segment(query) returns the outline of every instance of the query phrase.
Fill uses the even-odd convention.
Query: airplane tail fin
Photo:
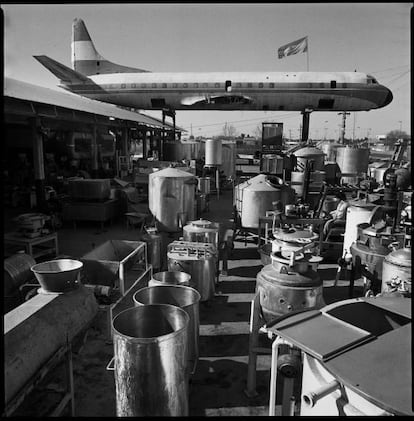
[[[94,45],[86,27],[82,19],[74,19],[72,27],[72,45],[71,43],[72,53],[71,57],[72,65],[72,69],[82,74],[87,76],[99,74],[138,72],[148,72],[147,70],[139,69],[120,65],[110,62],[98,53]]]

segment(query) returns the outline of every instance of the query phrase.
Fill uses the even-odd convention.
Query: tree
[[[233,125],[229,124],[228,125],[227,121],[223,127],[223,132],[222,130],[223,136],[230,138],[234,138],[236,136],[237,132],[237,130]]]
[[[407,139],[410,137],[409,136],[406,132],[398,130],[393,130],[389,132],[388,132],[386,136],[386,139],[384,143],[388,146],[393,146],[398,139]]]

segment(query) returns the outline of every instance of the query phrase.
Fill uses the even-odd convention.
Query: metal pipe
[[[340,387],[340,383],[336,380],[335,380],[331,382],[321,386],[321,387],[312,392],[303,395],[303,400],[305,404],[310,406],[311,408],[315,405],[317,401],[330,394],[334,391]]]

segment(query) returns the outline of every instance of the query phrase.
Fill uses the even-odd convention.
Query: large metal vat
[[[310,256],[300,254],[294,257],[294,259],[284,257],[280,252],[272,252],[271,257],[272,263],[263,267],[256,277],[256,293],[259,293],[259,298],[263,316],[266,322],[268,322],[275,318],[293,311],[307,310],[311,308],[319,308],[325,305],[322,294],[323,284],[319,276],[315,271],[311,269]]]
[[[218,257],[216,248],[210,243],[201,243],[182,241],[174,241],[167,246],[168,270],[173,271],[183,271],[190,274],[195,289],[200,293],[201,297],[200,301],[206,301],[212,298],[215,292],[215,284],[217,268],[217,261]]]
[[[350,248],[352,243],[356,241],[358,236],[358,225],[364,223],[370,223],[373,215],[372,211],[378,206],[365,200],[353,200],[355,201],[350,201],[350,205],[347,209],[345,228],[344,240],[343,247],[343,256],[345,251],[350,252]]]
[[[236,209],[241,220],[241,226],[247,228],[258,228],[259,221],[259,217],[264,217],[267,211],[273,209],[273,202],[277,201],[281,201],[283,205],[295,203],[295,193],[293,189],[283,184],[275,184],[271,183],[268,177],[262,173],[242,183],[237,185],[234,192]]]
[[[62,294],[39,294],[4,315],[4,364],[5,386],[5,403],[7,404],[30,380],[41,368],[58,350],[84,331],[97,313],[98,307],[94,294],[81,284],[76,290]]]
[[[211,181],[210,177],[199,177],[198,180],[198,189],[200,193],[206,195],[210,194],[210,191]]]
[[[33,278],[33,274],[31,271],[31,267],[36,264],[36,262],[33,257],[25,253],[17,253],[5,259],[4,260],[3,296],[4,302],[4,307],[3,312],[6,313],[16,307],[23,302],[23,297],[21,297],[19,288],[28,281]]]
[[[383,265],[382,281],[381,292],[397,291],[403,294],[403,295],[411,297],[412,263],[412,256],[410,248],[403,248],[394,251],[387,255],[384,260]]]
[[[226,177],[229,179],[235,179],[236,175],[236,143],[229,141],[222,141],[222,160],[221,169]]]
[[[282,174],[284,169],[283,166],[284,160],[282,156],[280,156],[272,154],[263,154],[261,157],[261,171],[262,173],[271,174]]]
[[[135,416],[188,416],[188,377],[186,369],[187,363],[187,343],[189,316],[183,309],[175,306],[163,304],[151,304],[127,309],[118,314],[112,321],[113,340],[114,344],[116,400],[116,417]]]
[[[189,321],[187,338],[188,342],[187,364],[188,374],[193,373],[199,356],[199,308],[200,294],[193,288],[180,285],[161,285],[156,286],[148,286],[137,291],[133,296],[134,305],[163,304],[168,304],[176,306],[184,310],[189,315]]]
[[[214,167],[222,165],[223,159],[222,144],[221,140],[207,139],[205,142],[205,166],[209,166]]]
[[[312,160],[313,162],[312,167],[312,171],[323,170],[325,153],[315,147],[311,147],[307,146],[293,152],[297,159],[297,166],[303,169],[305,168],[307,162]]]
[[[219,239],[219,223],[213,222],[206,220],[200,219],[198,220],[192,221],[187,225],[183,227],[183,237],[184,241],[195,242],[208,243],[212,243],[218,251]]]
[[[184,157],[183,144],[179,141],[168,141],[163,143],[163,160],[168,161],[181,161]]]
[[[161,272],[153,273],[152,278],[148,281],[148,286],[154,286],[158,285],[160,286],[169,285],[173,285],[188,286],[193,287],[191,280],[191,275],[187,273],[180,271],[163,271]]]
[[[185,225],[186,221],[195,219],[195,186],[197,183],[196,177],[189,173],[173,168],[167,168],[162,170],[149,174],[149,188],[148,193],[149,205],[149,209],[156,219],[157,228],[162,231],[173,232],[177,232]]]
[[[342,183],[354,184],[358,181],[358,177],[368,172],[369,156],[369,148],[360,148],[349,146],[341,146],[336,149],[336,161],[340,169],[341,173],[341,179]]]
[[[325,141],[319,146],[322,151],[325,155],[325,162],[335,162],[336,160],[336,149],[341,145],[337,143],[328,141]]]
[[[312,171],[310,174],[310,178],[309,183],[308,192],[319,192],[321,189],[326,177],[326,173],[323,171]],[[298,197],[302,197],[304,190],[305,172],[295,172],[297,171],[291,173],[291,180],[290,185],[295,191]]]
[[[300,416],[311,417],[366,416],[413,415],[410,371],[412,364],[411,351],[411,299],[399,297],[378,297],[374,298],[356,298],[333,303],[321,309],[321,314],[311,319],[293,322],[289,327],[289,336],[294,337],[302,350],[303,364],[301,395]],[[325,357],[318,357],[316,353],[322,353]],[[289,324],[289,317],[284,323]]]
[[[103,200],[109,198],[111,192],[110,179],[71,179],[68,186],[69,188],[69,195],[74,199],[91,200],[89,201],[98,200]]]

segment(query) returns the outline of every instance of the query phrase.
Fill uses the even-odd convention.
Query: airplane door
[[[231,92],[232,88],[231,84],[231,80],[226,80],[225,85],[225,91],[227,92]]]

